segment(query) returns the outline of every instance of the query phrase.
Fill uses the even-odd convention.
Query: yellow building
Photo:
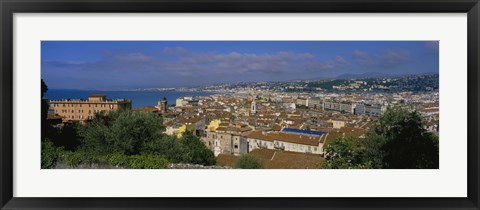
[[[180,138],[184,135],[182,134],[185,133],[186,129],[187,128],[185,124],[181,125],[177,131],[175,133],[178,138]]]
[[[195,125],[193,124],[183,124],[179,127],[178,131],[175,132],[175,135],[179,138],[181,138],[183,135],[187,130],[195,134],[197,133],[197,129]]]
[[[338,129],[345,127],[345,121],[331,119],[327,121],[333,124],[333,128]]]
[[[216,130],[219,126],[221,122],[220,120],[212,120],[208,126],[207,125],[207,130],[212,132],[216,131]]]
[[[198,117],[187,118],[183,118],[183,117],[178,119],[178,123],[181,124],[181,125],[176,133],[177,137],[181,137],[186,130],[187,132],[187,130],[198,136],[202,136],[205,129],[205,119],[202,117],[196,116]]]
[[[95,115],[95,113],[112,111],[120,109],[125,110],[130,110],[132,102],[129,100],[123,99],[107,100],[106,96],[101,94],[89,95],[88,100],[77,99],[71,100],[67,99],[57,100],[50,100],[50,109],[54,111],[54,113],[62,117],[64,122],[71,121],[78,121],[83,122],[86,120],[91,120]]]
[[[176,107],[182,107],[183,105],[183,98],[177,98],[176,101]]]

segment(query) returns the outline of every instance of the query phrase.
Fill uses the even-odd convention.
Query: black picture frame
[[[479,209],[479,148],[478,139],[480,130],[478,126],[479,112],[479,55],[479,20],[480,6],[477,0],[335,0],[220,0],[83,0],[0,0],[1,14],[1,52],[0,61],[1,65],[0,106],[0,133],[1,137],[0,152],[1,157],[0,174],[0,203],[1,209],[164,209],[374,209],[394,208],[399,209]],[[15,108],[13,102],[13,13],[120,13],[200,13],[205,12],[220,13],[285,13],[441,13],[468,13],[468,143],[468,196],[464,198],[280,198],[23,198],[12,197],[14,180],[13,173],[12,149],[13,141],[13,112]]]

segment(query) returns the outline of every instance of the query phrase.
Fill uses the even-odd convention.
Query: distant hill
[[[352,74],[343,74],[336,77],[333,79],[356,79],[375,78],[388,78],[405,76],[410,75],[432,75],[439,74],[436,72],[430,72],[422,73],[410,74],[412,73],[404,74],[392,74],[376,72],[366,72],[368,73]]]
[[[405,75],[406,74],[388,74],[377,72],[366,72],[368,73],[355,74],[351,74],[349,73],[340,75],[334,78],[337,79],[359,79],[372,78],[376,78],[393,77],[397,77]]]

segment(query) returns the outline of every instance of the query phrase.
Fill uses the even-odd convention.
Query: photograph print
[[[41,41],[41,169],[296,169],[439,169],[439,41],[421,41]]]

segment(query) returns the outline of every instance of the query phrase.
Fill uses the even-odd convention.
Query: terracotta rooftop
[[[235,132],[239,133],[249,131],[252,129],[248,127],[241,128],[229,126],[227,127],[219,127],[215,130],[218,131],[231,132]]]
[[[297,153],[293,152],[289,152],[277,150],[262,149],[258,149],[250,152],[249,154],[259,157],[262,161],[264,168],[269,169],[318,169],[322,167],[324,160],[321,156],[312,154]],[[216,165],[223,166],[234,166],[235,162],[240,156],[227,155],[221,154],[217,156],[217,160]]]
[[[183,124],[187,124],[192,123],[190,124],[196,123],[202,120],[203,118],[199,116],[194,117],[190,118],[181,117],[178,119],[178,123],[179,122]]]
[[[144,106],[146,107],[133,108],[132,111],[144,111],[155,112],[159,111],[156,107],[152,106]]]

